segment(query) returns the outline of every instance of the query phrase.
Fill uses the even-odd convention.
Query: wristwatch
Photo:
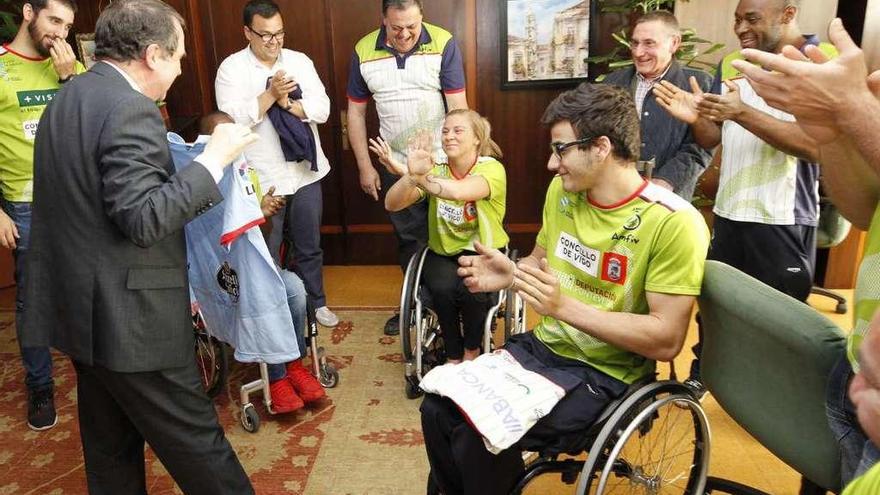
[[[65,78],[59,78],[58,81],[61,84],[63,84],[70,81],[73,78],[74,74],[72,73]]]

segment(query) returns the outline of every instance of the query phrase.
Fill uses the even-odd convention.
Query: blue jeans
[[[17,246],[13,253],[15,261],[16,302],[16,320],[21,322],[21,315],[24,308],[24,289],[26,278],[25,264],[28,251],[32,212],[32,204],[28,202],[10,202],[3,199],[0,205],[5,213],[14,221],[20,237],[16,241]],[[53,385],[52,372],[52,358],[48,347],[20,347],[22,359],[26,374],[25,379],[26,386],[31,390]],[[21,340],[21,326],[17,324],[17,333],[19,344]]]
[[[841,453],[841,470],[842,486],[846,486],[853,479],[863,474],[876,463],[880,460],[880,449],[869,440],[858,423],[854,406],[848,395],[849,383],[854,373],[845,352],[830,373],[827,389],[826,412],[830,427],[836,440],[838,441]]]
[[[280,270],[281,277],[286,290],[288,306],[290,311],[299,348],[301,357],[305,356],[307,351],[306,346],[305,334],[307,330],[307,322],[306,318],[307,304],[307,293],[302,280],[293,272],[286,270]],[[285,377],[287,373],[285,364],[267,364],[269,379],[270,383],[279,380]]]
[[[320,232],[323,200],[321,182],[318,181],[302,187],[293,194],[286,196],[287,203],[283,209],[270,219],[272,228],[267,244],[273,259],[285,270],[291,269],[289,261],[293,260],[294,269],[306,287],[310,300],[316,309],[327,305],[324,291],[322,270],[323,264],[323,255]],[[279,258],[282,240],[289,240],[290,252],[284,261]]]

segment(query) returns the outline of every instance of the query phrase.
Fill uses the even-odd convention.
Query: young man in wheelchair
[[[521,450],[560,453],[582,447],[583,435],[606,405],[624,393],[629,384],[653,376],[656,360],[672,360],[683,344],[695,296],[699,294],[709,236],[699,212],[675,194],[644,180],[635,169],[640,150],[639,121],[631,96],[623,89],[605,85],[584,84],[557,97],[546,109],[542,122],[550,127],[552,142],[548,170],[557,174],[549,186],[543,211],[543,223],[532,254],[515,265],[500,251],[476,245],[478,255],[461,257],[458,273],[472,292],[496,291],[511,286],[543,317],[533,331],[512,337],[504,347],[519,363],[565,389],[565,396],[514,445],[496,454],[489,453],[480,434],[473,428],[455,403],[438,395],[427,394],[421,408],[423,430],[433,483],[443,494],[507,494],[524,468]]]

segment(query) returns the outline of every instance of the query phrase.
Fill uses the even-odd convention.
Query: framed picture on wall
[[[95,63],[94,55],[95,49],[94,33],[76,34],[77,48],[80,56],[80,60],[87,69],[90,69]]]
[[[518,89],[532,87],[558,87],[573,86],[588,79],[588,65],[585,60],[589,56],[595,35],[593,25],[596,15],[595,0],[499,0],[501,23],[501,89]]]

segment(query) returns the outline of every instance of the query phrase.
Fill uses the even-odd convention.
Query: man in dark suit
[[[695,142],[689,126],[672,117],[657,104],[652,91],[653,85],[663,80],[690,91],[692,84],[698,84],[703,91],[708,91],[711,84],[711,77],[705,72],[681,66],[675,59],[674,55],[682,42],[678,22],[674,15],[665,11],[653,11],[637,19],[630,41],[633,66],[616,71],[608,75],[603,82],[629,89],[635,100],[639,116],[642,143],[640,160],[655,160],[652,181],[671,190],[688,201],[692,198],[696,182],[710,161],[710,154]]]
[[[226,165],[256,138],[246,127],[230,124],[219,125],[204,153],[183,171],[175,174],[158,105],[180,72],[180,60],[184,53],[183,18],[160,0],[117,0],[105,8],[96,23],[96,58],[102,60],[89,71],[65,85],[43,115],[36,138],[34,207],[24,323],[31,345],[50,345],[70,355],[76,369],[80,428],[90,494],[145,494],[144,441],[150,446],[185,493],[225,494],[254,492],[217,419],[216,412],[201,387],[194,360],[183,225],[222,200],[216,185]]]

